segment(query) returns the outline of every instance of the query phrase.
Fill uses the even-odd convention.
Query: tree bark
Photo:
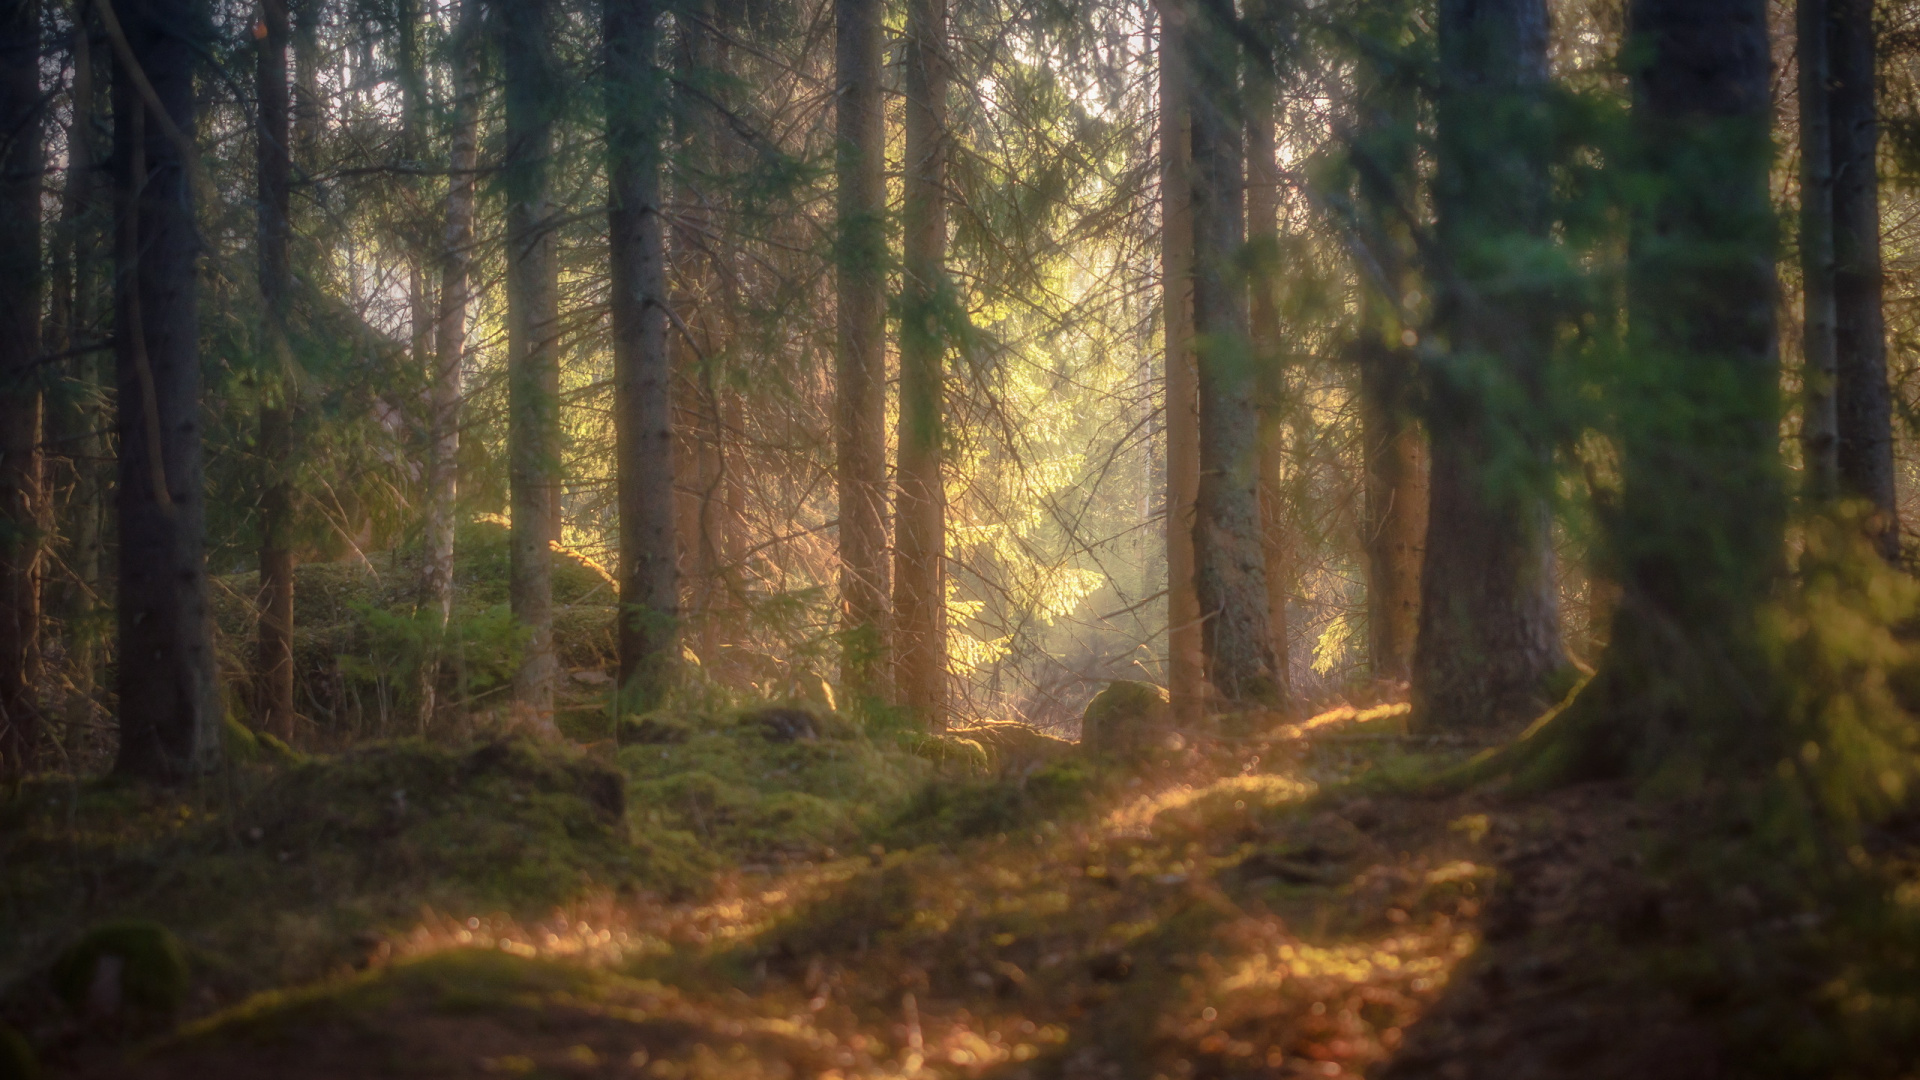
[[[552,553],[555,546],[559,487],[559,371],[557,278],[551,184],[553,129],[561,88],[552,55],[549,5],[543,0],[522,0],[499,9],[506,121],[503,179],[507,202],[508,367],[511,516],[510,602],[514,618],[528,636],[513,686],[516,718],[543,732],[552,730],[557,663],[553,640]]]
[[[951,294],[945,278],[948,59],[946,0],[910,0],[906,48],[904,261],[900,348],[899,452],[894,593],[896,688],[902,702],[929,731],[946,728],[946,650],[944,585],[945,495],[942,474],[944,365]]]
[[[1784,572],[1785,487],[1779,459],[1780,401],[1775,317],[1774,222],[1767,186],[1771,161],[1768,9],[1763,0],[1636,0],[1629,21],[1635,99],[1632,122],[1652,196],[1633,224],[1629,278],[1633,368],[1622,375],[1622,493],[1607,536],[1621,571],[1621,597],[1601,670],[1577,704],[1587,741],[1570,758],[1580,773],[1653,770],[1683,750],[1708,754],[1715,770],[1772,766],[1786,750],[1773,708],[1775,667],[1758,634],[1758,613]]]
[[[41,614],[39,579],[43,535],[41,431],[43,378],[40,371],[42,287],[40,197],[44,159],[42,144],[44,109],[39,86],[41,17],[39,0],[0,1],[0,776],[18,776],[33,767],[41,725],[37,692]]]
[[[262,480],[256,675],[261,723],[266,730],[286,741],[292,739],[295,720],[293,640],[294,561],[291,544],[293,497],[290,467],[292,435],[293,365],[288,336],[291,276],[289,257],[291,150],[287,53],[288,17],[284,0],[263,0],[257,40],[257,212],[258,280],[263,310],[264,366],[258,444]]]
[[[1411,403],[1413,364],[1412,351],[1399,344],[1400,323],[1378,296],[1367,293],[1361,299],[1361,340],[1358,345],[1360,382],[1359,395],[1364,483],[1363,544],[1367,560],[1368,648],[1373,681],[1390,692],[1405,690],[1410,682],[1419,623],[1421,574],[1428,524],[1427,444]]]
[[[1206,676],[1222,708],[1237,709],[1278,704],[1267,604],[1265,561],[1258,495],[1260,432],[1257,371],[1251,346],[1246,276],[1240,265],[1245,244],[1244,122],[1240,114],[1240,45],[1220,17],[1208,9],[1189,22],[1187,38],[1193,90],[1190,100],[1193,182],[1194,330],[1198,346],[1200,469],[1194,524],[1195,591],[1199,600]]]
[[[1806,493],[1812,502],[1825,503],[1839,492],[1838,423],[1836,408],[1836,310],[1835,297],[1833,152],[1828,33],[1830,0],[1798,0],[1796,16],[1798,78],[1800,177],[1800,259],[1803,287],[1802,442]]]
[[[842,682],[854,699],[886,699],[886,652],[888,631],[886,546],[885,355],[886,240],[885,236],[884,117],[881,95],[881,9],[878,0],[835,0],[837,133],[836,161],[838,236],[836,258],[838,298],[836,447],[838,467],[840,582],[844,629]]]
[[[198,240],[188,154],[196,131],[193,80],[195,49],[186,29],[197,25],[191,0],[120,0],[108,35],[117,36],[114,87],[115,182],[120,226],[116,254],[117,310],[115,343],[120,461],[118,485],[118,688],[121,736],[115,770],[124,775],[160,780],[175,780],[210,769],[219,759],[219,720],[205,570],[205,507],[197,315]]]
[[[1276,156],[1275,111],[1278,83],[1270,65],[1257,61],[1249,66],[1246,123],[1247,168],[1247,235],[1257,269],[1251,282],[1250,331],[1261,385],[1258,496],[1263,556],[1266,578],[1266,602],[1277,701],[1284,706],[1292,703],[1287,603],[1292,581],[1291,527],[1280,484],[1286,426],[1286,365],[1283,358],[1283,326],[1275,289],[1278,283],[1280,174]],[[1262,6],[1249,8],[1248,19],[1266,15]]]
[[[449,626],[454,596],[454,567],[463,368],[474,234],[481,43],[480,38],[481,0],[462,0],[453,40],[451,138],[448,187],[439,260],[440,291],[433,338],[434,362],[429,388],[429,441],[425,473],[424,551],[421,588],[423,602],[441,633]],[[436,647],[424,663],[419,686],[421,727],[429,725],[435,712],[440,653]]]
[[[679,610],[675,523],[672,410],[673,369],[667,342],[664,230],[660,211],[662,82],[656,70],[659,12],[652,0],[606,0],[605,21],[610,208],[611,312],[615,359],[617,463],[620,539],[619,680],[630,707],[654,708],[669,687],[676,657]]]
[[[1444,731],[1524,723],[1552,704],[1552,679],[1567,664],[1560,640],[1550,533],[1551,444],[1533,419],[1544,409],[1544,379],[1554,337],[1551,297],[1527,264],[1532,251],[1550,242],[1544,123],[1548,21],[1545,0],[1441,0],[1438,26],[1441,58],[1435,198],[1441,252],[1437,324],[1447,355],[1429,371],[1427,426],[1431,438],[1430,501],[1412,682],[1415,723]]]
[[[1190,84],[1185,39],[1190,13],[1184,0],[1158,0],[1161,24],[1159,67],[1162,249],[1161,254],[1165,381],[1165,519],[1168,591],[1168,690],[1174,723],[1189,728],[1201,721],[1206,695],[1200,609],[1194,583],[1194,509],[1199,483],[1198,380],[1193,338],[1193,243]]]
[[[1358,108],[1368,119],[1356,144],[1356,159],[1362,166],[1354,195],[1377,274],[1362,273],[1355,349],[1364,487],[1362,546],[1366,555],[1368,651],[1372,679],[1378,691],[1390,697],[1406,692],[1410,681],[1419,623],[1421,574],[1428,523],[1427,441],[1417,421],[1416,365],[1403,310],[1420,286],[1412,268],[1413,246],[1408,217],[1416,171],[1412,133],[1417,121],[1417,100],[1406,81],[1370,67],[1363,68]]]
[[[49,350],[71,357],[63,394],[48,403],[46,424],[67,466],[66,500],[55,512],[68,573],[49,605],[63,625],[67,689],[63,721],[70,727],[88,722],[94,711],[99,651],[96,619],[106,587],[101,565],[106,485],[101,463],[109,452],[102,437],[105,363],[93,346],[101,328],[101,225],[111,215],[101,204],[100,159],[94,127],[101,114],[94,56],[98,26],[84,0],[75,5],[70,47],[73,65],[67,138],[67,162],[49,308]]]
[[[1887,376],[1878,182],[1878,143],[1876,47],[1872,0],[1830,0],[1828,11],[1833,192],[1834,291],[1836,328],[1835,389],[1838,436],[1836,457],[1841,495],[1868,501],[1875,512],[1869,527],[1882,554],[1891,559],[1899,554],[1899,533],[1892,448],[1891,395]]]

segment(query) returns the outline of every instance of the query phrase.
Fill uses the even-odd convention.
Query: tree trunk
[[[838,250],[836,254],[838,299],[836,448],[838,464],[840,582],[844,629],[842,681],[853,699],[885,699],[887,626],[885,397],[885,312],[886,262],[884,152],[884,114],[881,95],[881,10],[878,0],[835,0],[836,50]]]
[[[1367,606],[1369,655],[1372,679],[1389,693],[1405,690],[1410,682],[1419,623],[1421,574],[1428,524],[1427,446],[1410,401],[1413,377],[1411,350],[1399,344],[1400,323],[1378,296],[1367,293],[1361,298],[1362,339],[1359,344],[1359,401],[1364,481],[1363,543],[1367,561]]]
[[[675,659],[679,611],[675,524],[672,411],[673,370],[667,340],[664,232],[660,209],[662,80],[655,69],[659,14],[653,0],[606,0],[605,21],[610,206],[611,312],[615,361],[617,462],[620,543],[619,682],[631,708],[654,708],[669,687]]]
[[[115,41],[115,178],[120,226],[116,254],[117,310],[115,344],[119,446],[118,695],[121,715],[117,773],[167,781],[210,769],[218,759],[219,718],[205,568],[205,508],[198,344],[197,266],[199,249],[188,160],[195,132],[194,43],[183,29],[197,25],[191,0],[120,0],[106,29]]]
[[[1419,623],[1421,573],[1428,525],[1427,443],[1416,419],[1416,374],[1411,335],[1403,319],[1403,305],[1411,304],[1419,282],[1412,270],[1413,244],[1407,217],[1416,178],[1413,131],[1418,119],[1414,89],[1388,72],[1363,68],[1359,107],[1372,120],[1364,127],[1354,155],[1363,166],[1354,192],[1377,275],[1363,272],[1355,348],[1364,486],[1362,541],[1367,567],[1367,627],[1371,675],[1378,692],[1392,697],[1408,690]]]
[[[289,473],[294,385],[288,330],[291,278],[289,257],[291,156],[287,52],[288,18],[284,0],[263,0],[257,46],[257,208],[258,278],[263,310],[264,367],[258,445],[262,478],[256,678],[262,727],[284,740],[292,739],[294,724],[292,485]]]
[[[1190,93],[1185,37],[1190,13],[1184,0],[1160,0],[1161,34],[1159,67],[1162,248],[1161,254],[1165,381],[1165,514],[1168,609],[1168,691],[1175,724],[1189,728],[1201,722],[1206,696],[1199,601],[1194,586],[1194,509],[1199,483],[1198,380],[1193,338],[1193,230]]]
[[[552,730],[557,663],[553,640],[552,552],[556,543],[559,478],[559,365],[555,221],[551,204],[552,132],[561,88],[552,57],[549,8],[544,0],[524,0],[499,9],[506,121],[503,185],[507,199],[508,372],[511,511],[510,603],[515,620],[528,635],[513,687],[516,718],[543,732]]]
[[[906,51],[904,259],[900,333],[901,372],[898,449],[899,454],[894,585],[896,686],[901,701],[929,731],[946,728],[946,649],[944,587],[945,496],[942,475],[944,362],[951,293],[945,279],[947,114],[946,0],[910,0],[908,14]]]
[[[429,442],[425,473],[424,555],[422,567],[422,599],[440,632],[445,632],[452,613],[463,367],[473,245],[481,43],[480,38],[481,0],[462,0],[453,40],[451,139],[448,188],[441,246],[439,303],[433,337],[435,359],[429,387]],[[423,665],[419,684],[420,720],[423,731],[434,717],[440,657],[437,647]]]
[[[49,312],[50,350],[70,357],[64,392],[48,404],[47,427],[67,466],[66,499],[56,512],[68,572],[57,594],[47,600],[65,627],[64,645],[67,689],[63,720],[70,728],[87,722],[94,715],[99,650],[96,617],[105,585],[101,564],[105,485],[101,464],[108,451],[102,436],[103,362],[94,345],[101,328],[100,227],[110,214],[100,205],[99,153],[94,132],[99,99],[94,60],[94,38],[100,31],[85,0],[75,6],[70,48],[73,62],[65,176]]]
[[[1633,124],[1653,198],[1634,223],[1629,281],[1633,368],[1622,377],[1622,493],[1607,537],[1622,573],[1620,599],[1602,668],[1577,705],[1587,739],[1569,758],[1579,774],[1657,768],[1681,749],[1709,755],[1715,769],[1771,767],[1785,751],[1773,709],[1776,672],[1757,630],[1758,613],[1784,571],[1785,488],[1779,460],[1779,394],[1772,213],[1767,187],[1771,160],[1768,10],[1763,0],[1637,0],[1629,16],[1635,91]]]
[[[1278,704],[1271,636],[1268,623],[1265,560],[1258,496],[1260,435],[1257,371],[1250,339],[1247,283],[1241,261],[1246,238],[1243,121],[1240,115],[1240,46],[1229,28],[1209,8],[1189,23],[1187,38],[1193,90],[1190,100],[1193,181],[1194,329],[1198,347],[1200,474],[1195,509],[1194,542],[1195,589],[1199,601],[1207,680],[1224,709]]]
[[[41,8],[38,0],[0,0],[0,231],[0,776],[18,776],[33,766],[39,737],[40,707],[37,700],[40,618],[39,566],[43,536],[41,434],[41,297],[42,289],[40,203],[44,106],[39,88]]]
[[[1821,504],[1838,495],[1838,440],[1835,390],[1836,358],[1833,155],[1828,33],[1830,0],[1798,0],[1796,18],[1798,53],[1799,150],[1801,156],[1800,249],[1803,291],[1802,441],[1806,495]]]
[[[1259,511],[1266,580],[1266,603],[1277,701],[1284,705],[1292,703],[1287,606],[1292,580],[1292,549],[1289,518],[1280,487],[1285,431],[1286,366],[1283,358],[1282,323],[1275,289],[1280,278],[1278,232],[1280,177],[1276,156],[1275,115],[1277,84],[1273,70],[1263,61],[1249,65],[1246,124],[1247,168],[1247,235],[1257,270],[1252,280],[1250,311],[1251,338],[1260,378]],[[1264,16],[1266,12],[1250,6],[1248,17]]]
[[[1899,537],[1892,448],[1891,395],[1887,377],[1877,160],[1879,131],[1876,100],[1876,48],[1872,0],[1830,0],[1828,11],[1833,192],[1834,293],[1836,328],[1835,391],[1838,436],[1837,467],[1841,495],[1869,501],[1876,512],[1870,527],[1880,550],[1888,559],[1898,555]]]
[[[1435,203],[1444,265],[1439,268],[1437,326],[1448,354],[1430,373],[1427,418],[1431,441],[1430,502],[1412,683],[1415,719],[1421,726],[1448,731],[1524,723],[1552,704],[1552,679],[1567,664],[1560,641],[1547,499],[1552,478],[1550,437],[1532,426],[1544,403],[1544,378],[1554,338],[1551,297],[1527,264],[1534,250],[1550,242],[1543,97],[1547,79],[1548,16],[1544,0],[1442,0],[1438,13],[1441,63]]]

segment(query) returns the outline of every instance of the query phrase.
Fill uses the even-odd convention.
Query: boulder
[[[1144,682],[1120,680],[1111,683],[1090,702],[1083,715],[1081,745],[1094,754],[1128,757],[1139,756],[1159,747],[1173,726],[1168,696],[1160,687]]]

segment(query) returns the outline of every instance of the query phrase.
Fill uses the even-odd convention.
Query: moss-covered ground
[[[1545,796],[1415,795],[1391,781],[1466,752],[1404,737],[1394,710],[1340,711],[1303,724],[1181,746],[1120,770],[1062,746],[983,731],[943,745],[864,731],[827,714],[749,709],[651,715],[579,747],[510,740],[453,748],[401,741],[293,761],[271,755],[189,793],[38,781],[5,803],[0,948],[8,983],[0,1009],[54,1075],[160,1077],[611,1076],[662,1077],[1448,1077],[1904,1075],[1915,1023],[1914,934],[1897,881],[1920,848],[1897,824],[1878,831],[1862,859],[1886,886],[1879,904],[1814,903],[1812,890],[1700,861],[1726,823],[1606,786],[1573,786]],[[89,927],[133,917],[160,923],[183,942],[191,978],[176,1016],[96,1015],[49,992],[53,961]]]

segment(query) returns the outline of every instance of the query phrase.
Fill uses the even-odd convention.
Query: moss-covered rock
[[[1144,682],[1120,680],[1110,684],[1089,703],[1083,716],[1081,744],[1092,753],[1122,757],[1136,757],[1159,747],[1171,728],[1172,718],[1167,696],[1161,688]]]
[[[51,985],[60,998],[77,1012],[114,1016],[128,1006],[155,1015],[170,1015],[183,1004],[188,985],[188,968],[184,952],[172,932],[155,923],[139,919],[105,924],[88,931],[59,955],[49,973]]]

